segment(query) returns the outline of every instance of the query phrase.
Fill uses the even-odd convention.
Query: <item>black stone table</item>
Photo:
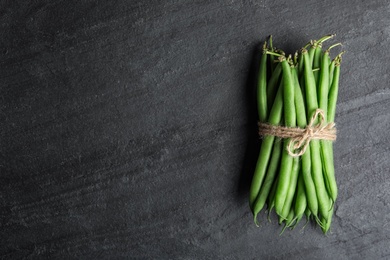
[[[390,76],[390,4],[386,1],[272,1],[268,0],[246,1],[60,1],[15,1],[0,3],[0,249],[1,259],[390,259]],[[343,61],[336,119],[338,138],[335,144],[335,163],[339,193],[332,228],[326,237],[314,224],[278,235],[281,230],[274,215],[271,223],[266,222],[266,213],[260,215],[261,227],[255,227],[248,205],[248,191],[260,143],[256,134],[256,115],[254,86],[259,47],[269,34],[273,34],[275,45],[289,52],[296,51],[308,41],[330,33],[337,33],[336,40],[342,42],[346,51]]]

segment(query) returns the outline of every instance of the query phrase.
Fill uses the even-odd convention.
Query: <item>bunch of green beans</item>
[[[311,140],[305,152],[299,157],[292,157],[287,150],[287,145],[291,139],[283,139],[270,135],[264,135],[262,139],[261,148],[252,181],[249,194],[250,206],[254,216],[254,221],[258,226],[258,215],[267,203],[268,215],[274,208],[279,220],[279,224],[284,223],[283,231],[287,228],[293,229],[305,215],[307,221],[312,220],[319,225],[325,234],[329,231],[332,219],[334,205],[337,198],[337,187],[333,159],[333,146],[331,141],[323,140]],[[342,44],[338,43],[323,51],[322,46],[324,42],[334,37],[334,35],[327,35],[317,40],[311,41],[293,56],[287,55],[281,50],[274,48],[271,35],[268,42],[265,42],[259,68],[257,90],[257,98],[259,121],[263,123],[293,127],[305,128],[317,109],[321,109],[324,113],[324,119],[326,123],[334,121],[339,81],[342,51],[331,61],[330,52],[332,48]],[[317,119],[314,123],[318,123]]]

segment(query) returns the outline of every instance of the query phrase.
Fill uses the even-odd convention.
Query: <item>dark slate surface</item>
[[[292,4],[287,1],[52,1],[1,1],[0,6],[0,108],[0,231],[0,256],[5,259],[39,258],[56,259],[105,259],[109,258],[148,259],[390,259],[390,178],[389,173],[390,83],[389,74],[390,4],[385,1],[302,1]],[[259,44],[272,33],[279,48],[294,51],[311,39],[335,32],[347,51],[343,63],[337,117],[339,136],[335,146],[335,160],[339,193],[333,226],[328,237],[312,225],[279,235],[281,228],[275,223],[267,223],[263,213],[261,228],[255,228],[248,206],[248,189],[259,145],[256,135],[256,110],[254,106],[253,85]]]

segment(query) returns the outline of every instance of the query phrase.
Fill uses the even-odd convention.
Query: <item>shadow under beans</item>
[[[252,57],[251,61],[248,75],[247,80],[245,86],[245,103],[246,107],[245,109],[247,117],[247,123],[245,126],[246,146],[243,163],[241,170],[237,190],[238,188],[238,193],[239,199],[247,198],[250,185],[255,168],[259,152],[261,141],[257,133],[258,126],[257,128],[258,117],[256,99],[256,89],[259,65],[261,54],[261,45],[258,45],[253,48],[252,53]]]

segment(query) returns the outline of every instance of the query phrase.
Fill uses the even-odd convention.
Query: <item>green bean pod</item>
[[[280,62],[279,64],[278,62],[268,82],[267,87],[267,97],[269,110],[270,110],[275,99],[276,94],[278,89],[278,83],[280,82],[282,69]]]
[[[277,185],[279,178],[279,176],[277,176],[273,184],[272,183],[272,188],[270,193],[267,199],[268,211],[268,221],[271,222],[270,217],[271,212],[275,205],[275,196]]]
[[[340,65],[339,63],[335,65],[334,74],[330,90],[329,91],[328,110],[328,121],[333,122],[334,122],[335,117],[336,105],[337,100],[339,83],[340,71]]]
[[[334,213],[334,207],[332,207],[329,212],[329,214],[326,224],[325,224],[323,228],[322,226],[322,230],[324,234],[328,234],[327,233],[329,230],[331,225],[333,213]]]
[[[283,79],[283,99],[284,113],[285,125],[292,127],[296,125],[296,120],[294,100],[294,84],[291,70],[290,66],[285,58],[280,59],[282,65]],[[281,162],[279,176],[279,180],[275,197],[275,210],[278,215],[286,219],[287,215],[282,215],[284,205],[288,191],[289,182],[291,177],[291,174],[293,158],[289,155],[286,149],[283,149]],[[290,139],[284,139],[284,143],[285,147],[286,147]]]
[[[253,212],[255,224],[258,225],[257,218],[258,213],[262,210],[268,197],[273,184],[276,178],[277,171],[279,167],[280,158],[281,156],[282,142],[280,138],[276,138],[272,151],[271,158],[268,167],[266,176],[262,185],[260,189],[259,195],[257,197],[254,203]]]
[[[320,68],[321,60],[322,49],[322,45],[321,43],[317,43],[317,44],[315,47],[315,51],[313,59],[313,64],[312,66],[314,70],[313,72],[316,84],[319,85],[319,77],[320,71],[317,70]]]
[[[294,221],[294,212],[293,208],[291,208],[285,219],[285,225],[282,230],[280,234],[281,235],[283,234],[286,228],[291,227]],[[281,225],[281,222],[280,223]]]
[[[300,158],[297,157],[293,158],[293,162],[292,166],[290,179],[289,181],[289,185],[286,198],[283,207],[281,216],[287,216],[289,213],[291,208],[295,193],[297,189],[297,184],[300,167],[299,159]]]
[[[263,54],[262,54],[260,63],[258,76],[257,95],[257,99],[258,111],[259,121],[264,123],[267,119],[268,114],[267,101],[267,57],[268,55],[266,54],[267,48],[266,43],[265,41],[263,48]]]
[[[316,190],[318,202],[319,202],[319,211],[322,216],[326,219],[330,207],[329,202],[329,198],[324,182],[324,178],[322,172],[322,168],[320,150],[320,144],[318,140],[311,140],[310,144],[312,175]],[[305,83],[306,97],[308,109],[307,110],[309,118],[313,114],[318,107],[315,79],[310,65],[309,56],[308,58],[307,53],[304,49],[301,54],[304,55],[304,63]],[[318,120],[315,120],[314,124],[318,123]]]
[[[272,150],[273,145],[275,137],[273,136],[264,136],[261,146],[255,170],[252,180],[249,194],[249,198],[250,206],[253,212],[254,203],[257,197],[264,178]],[[282,88],[279,88],[276,98],[270,113],[268,122],[272,125],[278,125],[281,121],[283,105]]]
[[[311,158],[310,149],[307,149],[305,153],[301,156],[302,160],[301,161],[302,165],[301,169],[303,181],[305,186],[305,191],[307,195],[307,200],[308,206],[313,214],[315,218],[317,218],[318,212],[318,201],[315,186],[311,174]],[[303,97],[303,93],[301,89],[298,85],[298,75],[294,72],[295,88],[295,104],[297,119],[297,123],[300,128],[305,128],[307,124],[306,114],[305,107],[305,103]]]
[[[333,159],[333,154],[330,150],[332,149],[332,145],[331,141],[321,140],[320,142],[321,148],[321,152],[323,172],[326,187],[330,197],[334,202],[337,197],[337,187],[334,170]],[[321,109],[324,111],[324,120],[327,120],[328,103],[329,81],[329,59],[330,61],[329,52],[325,51],[322,59],[320,72],[319,89],[318,93],[319,107]]]
[[[297,186],[296,196],[295,200],[294,209],[295,215],[297,219],[297,221],[298,223],[304,214],[307,207],[307,201],[305,192],[305,188],[302,174],[299,174]]]

